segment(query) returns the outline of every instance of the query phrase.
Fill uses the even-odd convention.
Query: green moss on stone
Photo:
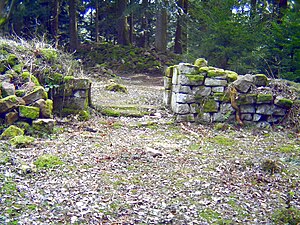
[[[46,113],[47,115],[51,115],[53,110],[53,101],[51,99],[47,99],[45,102],[45,107]]]
[[[268,82],[268,79],[266,75],[262,74],[256,74],[254,77],[254,84],[257,86],[266,86]]]
[[[10,144],[16,147],[26,147],[31,144],[35,141],[35,138],[29,136],[19,135],[14,137],[10,140]]]
[[[30,124],[26,122],[22,121],[18,121],[16,124],[16,126],[20,128],[25,131],[28,131],[30,128]]]
[[[25,64],[21,63],[19,64],[18,64],[12,67],[14,68],[12,68],[16,73],[20,74],[22,71],[24,67],[24,65]]]
[[[116,92],[128,93],[128,92],[127,88],[123,85],[115,83],[112,83],[105,87],[106,90]]]
[[[211,69],[209,67],[205,66],[204,67],[200,67],[199,69],[199,73],[207,72]]]
[[[199,84],[202,84],[205,78],[203,75],[191,75],[189,74],[185,76],[190,80],[188,81]]]
[[[235,72],[226,70],[225,73],[226,71],[227,77],[227,81],[229,82],[233,82],[238,79],[238,74]]]
[[[257,103],[271,103],[273,100],[273,95],[271,94],[258,94],[257,97]]]
[[[238,105],[245,105],[252,104],[256,103],[257,99],[257,94],[240,94],[238,97],[237,102],[236,100],[237,104]]]
[[[29,119],[34,119],[38,118],[40,113],[40,109],[38,107],[28,106],[20,106],[19,109],[19,113],[20,117],[31,118]]]
[[[286,108],[291,108],[293,104],[293,101],[289,99],[283,98],[279,98],[281,99],[276,99],[275,104],[281,107]]]
[[[215,68],[213,69],[209,69],[207,73],[207,76],[211,78],[215,77],[224,76],[226,74],[224,70],[223,69]]]
[[[199,58],[195,60],[194,65],[200,67],[200,68],[203,67],[207,66],[207,60],[206,60],[203,58]]]
[[[40,49],[40,52],[43,57],[47,60],[52,62],[56,60],[57,60],[58,56],[58,54],[56,50],[52,49]]]
[[[18,59],[16,55],[14,54],[9,54],[7,59],[7,63],[12,67],[16,65],[18,63]]]
[[[203,107],[203,111],[204,113],[213,112],[218,112],[218,103],[213,99],[209,99],[205,101]]]
[[[1,139],[7,139],[15,137],[15,136],[24,135],[24,130],[14,125],[9,126],[6,130],[5,129],[1,136]]]
[[[23,97],[25,95],[26,91],[27,90],[16,90],[15,93],[16,96],[19,97]]]
[[[230,102],[230,97],[229,93],[225,92],[226,93],[220,92],[216,92],[215,94],[214,92],[213,98],[214,96],[214,100],[222,102]]]
[[[31,80],[31,82],[33,82],[36,86],[40,86],[40,84],[38,80],[35,76],[31,74],[27,71],[26,71],[21,74],[21,75],[24,80]]]

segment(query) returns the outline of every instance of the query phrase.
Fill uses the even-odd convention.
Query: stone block
[[[212,122],[212,118],[210,114],[211,113],[199,113],[195,119],[196,122],[203,123],[210,123]]]
[[[5,116],[5,124],[10,125],[17,121],[19,119],[19,115],[18,112],[8,112],[10,113],[6,113]]]
[[[6,82],[3,82],[1,83],[2,97],[6,97],[11,95],[15,95],[15,88],[14,84]]]
[[[53,119],[37,119],[32,122],[32,126],[35,132],[35,133],[42,134],[42,135],[45,134],[53,133],[53,131],[56,121]]]
[[[255,111],[255,106],[253,105],[241,105],[239,108],[241,113],[255,113],[256,109]]]
[[[64,79],[65,87],[66,89],[79,90],[83,90],[90,89],[91,87],[91,81],[89,79],[81,78],[72,78],[70,79]]]
[[[224,103],[220,104],[220,113],[224,114],[228,114],[231,115],[234,111],[235,113],[235,110],[230,103]]]
[[[179,103],[194,103],[195,101],[195,99],[193,95],[181,93],[177,93],[179,94],[176,94],[176,102]]]
[[[214,93],[213,98],[214,96],[214,100],[220,102],[230,102],[230,98],[229,93],[225,92],[226,93],[222,92],[224,93],[220,92],[216,92],[218,93]]]
[[[45,100],[43,99],[39,99],[39,100],[32,104],[32,106],[34,106],[40,108],[40,116],[43,118],[51,118],[53,117],[52,113],[53,109],[53,101],[49,99]]]
[[[203,112],[205,113],[218,112],[219,108],[219,103],[217,102],[213,99],[209,99],[205,100],[205,101],[203,105]]]
[[[88,90],[78,90],[73,92],[73,96],[76,98],[88,98]]]
[[[234,86],[238,91],[243,93],[247,93],[252,85],[254,85],[253,82],[253,76],[249,74],[246,75],[242,76],[241,76],[235,81],[233,82]]]
[[[188,104],[182,104],[178,103],[174,105],[174,113],[179,114],[189,114],[190,112],[190,108]]]
[[[172,87],[172,91],[176,93],[187,93],[185,94],[191,93],[191,87],[189,86],[177,85],[173,85]]]
[[[226,87],[221,86],[219,87],[212,87],[212,92],[217,93],[219,93],[224,92],[225,88]]]
[[[25,105],[25,101],[21,98],[14,95],[11,95],[4,98],[0,99],[0,114],[5,113],[13,109],[18,107],[20,105]]]
[[[256,111],[257,114],[268,115],[272,115],[274,112],[275,106],[271,104],[260,104],[262,105],[258,105]]]
[[[263,93],[257,95],[257,103],[260,104],[272,103],[273,101],[273,95],[271,94],[261,94]]]
[[[166,105],[170,105],[171,103],[171,94],[172,94],[171,90],[164,90],[163,95],[163,103]]]
[[[257,95],[255,94],[239,94],[237,100],[237,104],[240,105],[247,105],[256,103],[257,97]]]
[[[212,86],[210,87],[219,86],[225,86],[223,87],[227,86],[228,83],[227,80],[214,79],[210,78],[206,78],[204,83],[206,87],[207,86]]]
[[[164,78],[164,88],[167,90],[171,90],[172,88],[172,78],[168,77],[164,77],[163,80]]]
[[[293,103],[293,101],[289,99],[285,98],[281,96],[277,96],[274,101],[274,104],[281,107],[288,109],[292,107]]]
[[[179,77],[179,74],[177,73],[173,75],[172,78],[172,85],[178,85],[179,83],[179,79],[178,81]]]
[[[254,74],[253,81],[254,85],[256,85],[258,87],[262,86],[266,86],[268,81],[268,77],[267,79],[266,75],[262,74],[256,74],[255,76]]]
[[[203,58],[199,58],[195,60],[194,65],[200,68],[202,67],[206,67],[208,64],[207,60],[206,60]]]
[[[258,114],[254,114],[253,117],[253,121],[256,122],[260,121],[262,117],[262,115]]]
[[[253,119],[253,118],[252,114],[241,114],[241,120],[252,121]]]
[[[23,97],[22,97],[26,104],[26,105],[31,104],[36,101],[40,99],[47,99],[47,93],[43,87],[39,86],[40,87],[37,87],[31,92]]]
[[[169,78],[172,78],[173,76],[178,74],[178,70],[176,66],[171,66],[167,68],[165,72],[165,76]]]
[[[287,114],[287,109],[276,106],[275,106],[273,110],[273,115],[276,116],[283,116]]]
[[[201,87],[193,88],[192,93],[197,96],[205,97],[210,95],[211,93],[211,87],[199,86]]]
[[[204,76],[199,74],[195,75],[186,74],[188,75],[184,75],[188,78],[188,83],[185,84],[187,85],[194,86],[198,86],[203,85],[204,80],[205,78]]]
[[[212,117],[212,122],[223,122],[227,120],[228,118],[223,113],[219,112],[215,113],[213,113],[211,119]]]
[[[40,109],[38,107],[30,106],[20,106],[19,109],[19,116],[25,118],[34,119],[38,118],[40,113]]]
[[[196,74],[198,73],[199,67],[188,63],[179,63],[178,68],[177,66],[179,74]]]

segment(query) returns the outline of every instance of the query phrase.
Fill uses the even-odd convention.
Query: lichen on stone
[[[40,109],[38,107],[28,106],[20,106],[19,109],[19,113],[20,117],[26,117],[24,118],[34,119],[38,118],[40,113]]]
[[[11,145],[18,148],[22,147],[26,147],[31,144],[35,141],[35,138],[29,136],[19,135],[14,137],[9,141]]]

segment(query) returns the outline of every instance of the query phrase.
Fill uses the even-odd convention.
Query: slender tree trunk
[[[167,46],[167,11],[165,7],[163,7],[157,14],[156,24],[155,41],[155,46],[156,50],[162,52],[166,52]]]
[[[257,8],[257,0],[251,0],[250,16],[252,19],[255,17]]]
[[[134,16],[132,12],[130,16],[130,17],[128,21],[129,21],[129,43],[132,44],[134,40],[134,36],[133,32],[134,28]]]
[[[118,5],[117,3],[118,11],[118,22],[117,27],[118,35],[117,39],[119,44],[123,45],[127,45],[130,43],[129,38],[129,28],[127,18],[124,14],[127,6],[127,0],[118,0]]]
[[[76,0],[69,0],[69,9],[70,31],[70,51],[76,51],[78,47],[78,37],[77,26],[76,7]]]
[[[287,2],[289,1],[285,0],[277,0],[278,8],[278,17],[277,21],[278,23],[282,23],[282,17],[284,16],[284,12],[287,8]]]
[[[59,39],[58,35],[59,19],[58,21],[59,13],[59,0],[53,0],[51,5],[52,5],[51,10],[50,27],[50,31],[51,35],[55,42],[55,47],[58,47],[58,43]]]
[[[148,0],[143,0],[142,3],[142,7],[144,11],[142,17],[141,21],[141,25],[142,33],[140,41],[139,46],[144,48],[148,46],[148,15],[147,11],[148,5]]]
[[[188,9],[188,1],[186,0],[179,0],[177,3],[180,11],[177,19],[177,23],[175,35],[175,39],[174,52],[178,54],[182,54],[182,53],[187,51],[187,23],[186,16]]]
[[[98,44],[99,40],[99,0],[96,0],[95,3],[95,10],[96,8],[95,15],[95,40]]]

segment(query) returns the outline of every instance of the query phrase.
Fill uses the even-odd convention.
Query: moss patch
[[[203,83],[205,77],[202,75],[186,75],[186,76],[189,80],[190,82],[199,84],[199,85]]]
[[[204,113],[213,112],[218,112],[218,103],[213,99],[209,99],[205,101],[203,107],[203,111]]]
[[[38,118],[40,113],[40,109],[38,107],[28,106],[20,106],[19,109],[19,113],[20,117],[26,117],[24,118],[34,119]]]
[[[43,57],[48,61],[52,62],[56,60],[57,60],[58,56],[58,54],[56,50],[54,49],[40,49],[40,53],[42,56]]]
[[[258,94],[257,97],[257,103],[271,103],[273,100],[273,95],[271,94]]]
[[[3,133],[2,132],[1,139],[7,139],[15,137],[15,136],[24,135],[24,130],[14,125],[9,126]]]
[[[124,93],[128,93],[128,92],[127,88],[123,85],[115,83],[112,83],[105,87],[106,90],[116,92]]]
[[[59,157],[54,155],[49,154],[45,154],[37,158],[34,164],[38,169],[44,169],[51,168],[57,166],[64,164],[63,163]]]
[[[21,75],[23,79],[29,81],[29,80],[35,84],[36,86],[40,86],[40,84],[38,80],[35,76],[31,74],[27,71],[26,71],[21,74]]]
[[[32,144],[35,140],[35,138],[28,136],[19,135],[14,137],[10,140],[10,144],[18,148],[30,146],[28,145]]]

